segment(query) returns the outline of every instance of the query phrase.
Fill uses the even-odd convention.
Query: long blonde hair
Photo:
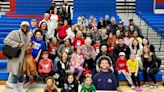
[[[142,54],[143,58],[146,53],[148,54],[148,60],[149,62],[152,61],[152,56],[151,58],[152,52],[151,54],[149,46],[144,46],[143,51],[143,56]],[[145,48],[149,49],[148,50],[148,52],[145,52],[144,49]]]

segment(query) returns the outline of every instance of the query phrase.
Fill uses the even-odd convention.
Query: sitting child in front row
[[[73,54],[70,60],[71,65],[70,68],[71,73],[75,73],[76,68],[78,71],[77,79],[79,80],[79,78],[80,78],[82,74],[84,69],[83,68],[84,58],[82,54],[81,53],[81,49],[82,48],[78,47],[76,52],[74,53]]]
[[[136,59],[135,55],[133,53],[132,55],[131,53],[130,58],[127,62],[127,66],[130,73],[131,73],[131,77],[134,84],[136,88],[136,90],[140,89],[140,81],[138,73],[139,69],[139,64],[137,60]]]
[[[96,88],[95,87],[92,83],[92,78],[90,74],[87,74],[85,79],[85,83],[83,84],[82,85],[81,91],[79,92],[96,92]]]
[[[53,70],[53,64],[52,60],[48,58],[48,52],[47,51],[43,51],[42,54],[42,58],[39,62],[38,69],[40,75],[41,75],[43,82],[45,79],[45,78],[49,76],[51,71]]]
[[[128,81],[132,88],[134,88],[132,80],[129,72],[126,64],[127,60],[126,61],[125,53],[124,52],[120,52],[119,55],[119,57],[116,62],[116,69],[118,70],[118,74],[121,74],[122,73]]]
[[[63,86],[61,90],[61,92],[78,92],[78,82],[74,75],[74,74],[69,73],[66,78]]]
[[[54,83],[54,81],[52,77],[47,77],[46,80],[46,87],[44,91],[45,92],[59,92],[58,88],[57,87]]]
[[[24,73],[26,76],[26,81],[25,79],[24,84],[30,84],[30,78],[28,77],[33,76],[34,78],[35,79],[31,82],[34,84],[36,84],[37,80],[36,81],[37,76],[37,72],[36,63],[32,55],[32,49],[31,45],[30,45],[26,47],[25,50],[25,54],[23,68]]]

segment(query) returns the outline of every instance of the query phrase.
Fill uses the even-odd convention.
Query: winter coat
[[[30,43],[30,39],[27,34],[24,34],[21,30],[20,28],[19,30],[15,30],[9,33],[5,39],[4,40],[4,44],[14,47],[18,47],[20,43],[24,43],[26,46]],[[19,56],[20,57],[16,57],[8,60],[7,69],[7,71],[12,73],[13,74],[17,76],[21,76],[23,73],[23,61],[25,53],[25,49],[23,47]],[[20,37],[19,35],[20,32]],[[21,36],[21,40],[20,38]]]

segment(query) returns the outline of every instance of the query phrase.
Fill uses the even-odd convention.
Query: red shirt
[[[82,37],[76,37],[75,39],[74,37],[73,44],[74,48],[77,48],[77,46],[82,46],[84,43],[84,38]]]
[[[39,66],[38,67],[39,73],[49,73],[53,68],[53,64],[52,60],[49,59],[45,60],[41,59],[39,62]]]
[[[93,44],[95,45],[93,46],[96,53],[99,53],[100,51],[100,46],[97,45],[97,44]]]
[[[56,46],[53,46],[52,43],[50,43],[48,49],[47,50],[50,55],[52,51],[53,53],[53,50],[57,51],[60,47],[60,44],[57,43]]]
[[[116,68],[118,71],[121,70],[126,70],[124,71],[129,72],[126,64],[127,61],[125,57],[124,60],[120,60],[120,58],[118,58],[116,62]]]

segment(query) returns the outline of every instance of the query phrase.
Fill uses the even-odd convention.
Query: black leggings
[[[158,70],[159,69],[155,67],[153,68],[152,68],[147,71],[147,69],[143,69],[143,72],[144,82],[148,82],[148,77],[149,75],[151,79],[156,85],[157,82],[155,76],[157,74]]]
[[[135,86],[139,86],[140,88],[140,79],[138,74],[136,78],[135,73],[131,73],[131,77],[133,82]],[[136,82],[137,82],[137,83],[136,84]]]

